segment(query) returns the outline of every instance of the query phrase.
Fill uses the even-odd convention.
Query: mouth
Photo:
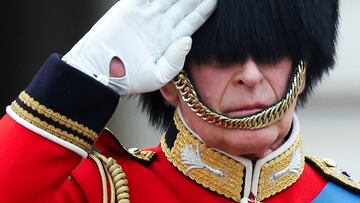
[[[266,106],[264,105],[247,105],[249,106],[244,106],[240,108],[236,108],[225,111],[224,113],[226,116],[235,117],[244,117],[248,116],[253,115],[260,112],[266,108]]]

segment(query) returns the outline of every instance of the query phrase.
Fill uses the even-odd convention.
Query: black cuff
[[[59,55],[53,54],[47,60],[29,85],[12,104],[12,109],[19,115],[34,125],[43,129],[58,137],[74,144],[82,148],[87,151],[89,151],[115,110],[119,101],[119,95],[111,89],[87,75],[74,68],[62,61]]]

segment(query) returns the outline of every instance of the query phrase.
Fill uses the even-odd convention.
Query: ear
[[[161,88],[160,87],[160,91],[163,96],[168,102],[174,106],[177,106],[179,104],[180,100],[179,94],[177,89],[172,81],[171,81],[166,84],[166,85]]]

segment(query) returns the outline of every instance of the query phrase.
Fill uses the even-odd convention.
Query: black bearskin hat
[[[185,66],[190,61],[198,63],[206,63],[212,59],[216,59],[223,64],[240,63],[250,56],[258,63],[275,62],[284,57],[290,57],[295,63],[300,60],[304,60],[308,64],[305,89],[299,98],[300,105],[305,103],[307,97],[311,92],[314,87],[321,79],[324,73],[326,73],[333,67],[337,34],[337,27],[339,15],[338,10],[338,0],[218,0],[218,4],[214,13],[202,27],[192,36],[193,40],[192,48],[186,59]],[[149,119],[152,124],[157,126],[166,127],[172,120],[174,108],[165,101],[159,91],[145,93],[141,95],[139,100],[143,110],[149,114]]]

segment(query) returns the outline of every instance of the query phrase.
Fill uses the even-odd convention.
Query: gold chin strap
[[[179,73],[174,80],[175,85],[181,94],[183,99],[194,113],[202,119],[212,124],[226,128],[249,129],[258,129],[266,127],[280,120],[288,111],[292,105],[296,103],[298,95],[300,94],[301,88],[305,80],[306,64],[301,60],[296,68],[293,79],[290,86],[289,90],[284,98],[277,103],[272,106],[265,109],[253,115],[248,116],[244,117],[229,117],[213,111],[200,101],[194,88],[187,76],[184,72]]]

